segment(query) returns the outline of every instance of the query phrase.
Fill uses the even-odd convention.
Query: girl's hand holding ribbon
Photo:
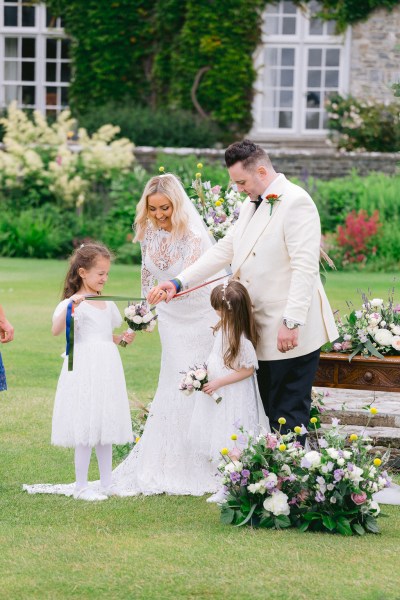
[[[85,295],[78,294],[74,294],[74,295],[70,297],[70,300],[77,306],[83,301],[86,299]]]

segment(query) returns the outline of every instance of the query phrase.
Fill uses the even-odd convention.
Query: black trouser
[[[283,434],[297,426],[303,424],[307,427],[309,423],[312,386],[318,366],[320,353],[320,349],[300,357],[269,361],[259,361],[259,368],[257,372],[257,376],[260,393],[264,408],[270,422],[271,430],[279,429],[278,419],[283,416],[286,420],[286,424],[280,429]]]

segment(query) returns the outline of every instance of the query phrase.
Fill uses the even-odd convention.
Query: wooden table
[[[361,390],[381,391],[400,392],[400,356],[389,356],[384,359],[356,356],[349,362],[349,355],[332,352],[330,353],[321,353],[319,365],[313,385],[321,387],[343,388]]]

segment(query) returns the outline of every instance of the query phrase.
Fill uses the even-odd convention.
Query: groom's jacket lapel
[[[257,241],[274,220],[280,209],[282,200],[278,200],[273,206],[271,215],[271,206],[264,200],[254,213],[254,205],[250,202],[246,207],[248,214],[244,215],[243,223],[240,223],[241,229],[239,233],[240,239],[235,241],[235,250],[232,265],[232,270],[234,274],[238,271],[243,263],[249,255]],[[284,187],[282,184],[287,180],[281,175],[276,185],[271,184],[268,190],[269,195],[273,193],[279,195],[281,194],[280,188]]]

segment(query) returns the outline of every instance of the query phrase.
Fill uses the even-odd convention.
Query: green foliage
[[[319,0],[319,4],[321,8],[319,15],[327,20],[335,20],[337,23],[337,28],[339,32],[343,32],[348,26],[363,21],[367,20],[371,13],[378,9],[383,9],[390,11],[399,4],[399,0],[335,0]],[[306,4],[313,0],[303,0],[299,3]]]
[[[208,120],[204,120],[186,110],[177,109],[161,108],[154,110],[150,107],[135,105],[126,97],[123,102],[112,100],[98,107],[89,105],[85,107],[85,111],[79,115],[79,124],[92,133],[105,123],[110,123],[120,127],[120,136],[134,140],[136,145],[163,147],[189,147],[204,148],[213,147],[221,138],[221,133],[216,124]]]
[[[348,151],[359,150],[386,152],[397,152],[400,145],[400,104],[396,101],[388,105],[381,103],[369,101],[361,101],[351,96],[345,98],[338,94],[333,94],[327,104],[327,108],[329,116],[328,126],[331,131],[331,137],[338,147]]]

